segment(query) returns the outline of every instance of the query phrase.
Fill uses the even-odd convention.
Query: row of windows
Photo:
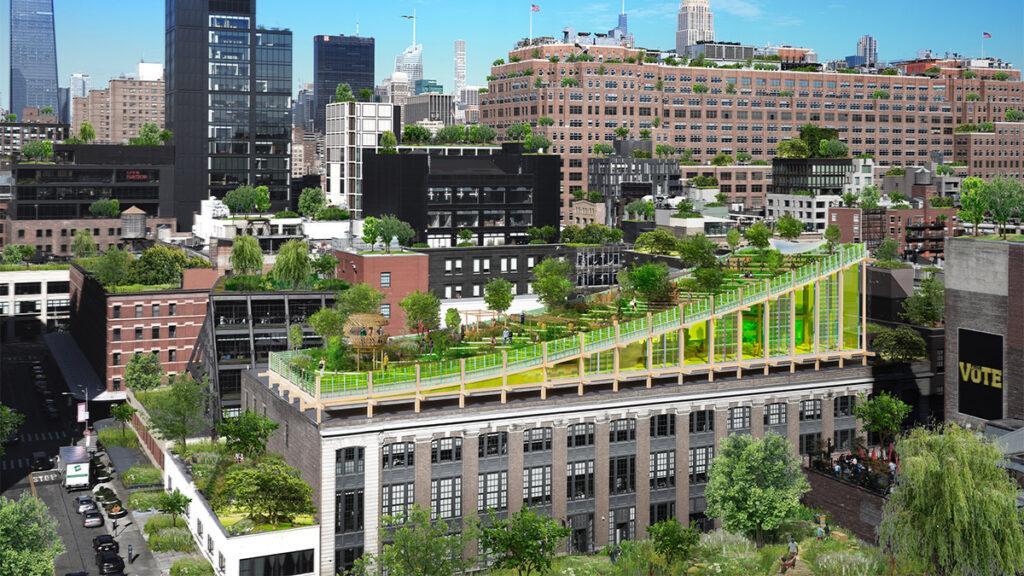
[[[137,325],[134,329],[134,340],[139,341],[144,340],[145,328]],[[150,339],[154,340],[161,339],[161,326],[152,326],[150,329]],[[165,338],[172,339],[177,337],[177,325],[168,325]],[[112,341],[122,341],[122,329],[118,327],[112,329]]]
[[[161,313],[164,309],[160,303],[154,303],[149,306],[151,317],[161,317]],[[140,318],[144,317],[144,312],[145,306],[142,304],[134,304],[134,318]],[[166,308],[167,316],[176,316],[177,308],[177,303],[169,303]],[[114,305],[112,308],[112,318],[122,318],[122,305]]]

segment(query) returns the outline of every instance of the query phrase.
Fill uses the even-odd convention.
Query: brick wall
[[[416,291],[426,292],[428,288],[428,277],[429,259],[426,254],[414,253],[376,254],[360,254],[344,251],[336,251],[334,255],[338,258],[337,277],[353,284],[366,284],[384,293],[381,312],[390,318],[386,331],[390,336],[408,333],[405,311],[398,304],[409,294]]]
[[[882,519],[882,508],[885,502],[883,497],[853,485],[835,480],[827,475],[808,469],[803,469],[811,487],[811,491],[804,495],[803,503],[809,507],[823,509],[830,515],[834,523],[850,531],[859,538],[867,542],[877,542],[877,529]]]

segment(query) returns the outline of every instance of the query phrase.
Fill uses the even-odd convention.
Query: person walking
[[[798,546],[796,542],[791,535],[788,538],[788,550],[791,556],[795,557],[798,553]]]

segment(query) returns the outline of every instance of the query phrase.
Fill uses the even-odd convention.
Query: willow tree
[[[915,429],[898,441],[896,448],[901,458],[899,481],[884,507],[880,535],[881,542],[893,557],[920,566],[923,572],[935,576],[963,576],[1024,573],[1024,533],[1021,529],[1021,516],[1017,508],[1018,487],[1004,469],[999,466],[1004,457],[994,444],[975,432],[951,424],[937,430]]]
[[[236,273],[244,275],[258,274],[262,271],[264,262],[262,251],[255,237],[247,235],[243,235],[235,239],[230,257],[230,261],[233,269]]]
[[[281,246],[277,255],[273,269],[273,274],[278,280],[294,289],[299,287],[308,282],[312,269],[312,265],[310,261],[307,244],[301,240],[290,240]]]

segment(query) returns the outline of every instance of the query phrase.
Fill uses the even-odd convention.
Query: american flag
[[[540,9],[539,5],[533,4],[531,4],[531,11],[534,12],[539,12],[540,10]]]
[[[983,32],[983,39],[988,39],[992,38],[992,36],[991,34],[987,32]]]

